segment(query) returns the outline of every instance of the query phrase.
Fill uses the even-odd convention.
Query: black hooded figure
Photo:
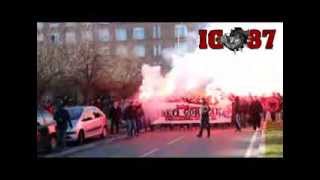
[[[209,113],[210,110],[206,102],[205,101],[204,99],[203,101],[203,105],[201,107],[200,111],[201,115],[200,130],[199,134],[196,136],[201,137],[202,137],[202,133],[204,128],[208,129],[207,130],[207,136],[209,139],[210,135],[210,130]]]
[[[250,115],[252,119],[253,125],[253,129],[256,130],[258,128],[260,128],[261,120],[261,113],[263,112],[263,108],[261,104],[257,98],[255,101],[253,101],[250,107]]]
[[[60,148],[64,148],[65,144],[65,137],[66,131],[68,127],[68,124],[72,129],[72,125],[69,114],[64,108],[65,104],[65,102],[61,101],[59,102],[58,102],[56,111],[54,115],[54,119],[57,123],[57,135],[58,145]]]
[[[240,112],[241,114],[240,107],[240,101],[238,95],[235,99],[235,100],[232,106],[233,116],[235,119],[234,123],[235,121],[236,131],[242,132],[241,131],[241,125]]]

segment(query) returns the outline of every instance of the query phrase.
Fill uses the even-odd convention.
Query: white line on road
[[[168,145],[172,144],[181,140],[185,137],[183,136],[181,136],[177,138],[172,140],[173,141],[168,142]]]
[[[152,149],[152,150],[147,152],[140,156],[141,157],[147,157],[147,156],[152,154],[157,151],[159,151],[159,149],[157,148],[156,148]]]
[[[258,133],[256,130],[251,138],[249,146],[245,154],[245,157],[250,157],[252,152],[254,143],[256,139]]]

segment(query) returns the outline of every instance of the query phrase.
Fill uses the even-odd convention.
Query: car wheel
[[[101,138],[105,138],[107,135],[107,127],[104,127],[102,133],[101,134]]]
[[[84,132],[85,131],[81,130],[78,137],[78,144],[81,145],[84,143],[85,137]]]

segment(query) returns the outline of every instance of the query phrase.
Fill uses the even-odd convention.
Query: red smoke
[[[222,108],[230,106],[234,96],[240,96],[243,101],[249,101],[253,97],[266,97],[262,101],[265,108],[271,109],[275,106],[279,106],[279,100],[271,95],[275,92],[282,94],[283,78],[282,40],[282,27],[277,24],[269,27],[277,30],[277,35],[274,40],[274,48],[271,50],[262,49],[256,50],[245,50],[236,54],[226,49],[216,50],[197,50],[191,53],[187,52],[182,53],[175,50],[167,51],[166,57],[171,58],[172,70],[163,76],[160,72],[160,66],[155,66],[143,65],[142,70],[143,81],[138,94],[139,101],[142,102],[146,114],[154,119],[161,115],[161,109],[168,107],[170,99],[181,99],[181,97],[195,99],[205,97],[208,99],[209,103]],[[234,24],[220,23],[215,26],[218,26],[227,32],[234,28]],[[248,24],[239,26],[245,29],[253,29]],[[258,24],[253,27],[258,28],[264,24]],[[208,29],[212,28],[213,25],[209,24]]]

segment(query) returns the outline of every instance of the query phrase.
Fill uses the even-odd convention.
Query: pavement
[[[192,128],[190,129],[158,130],[151,132],[145,132],[136,137],[128,138],[124,132],[122,135],[110,136],[102,140],[93,141],[81,146],[72,147],[58,153],[54,153],[44,156],[47,157],[60,157],[83,158],[102,158],[125,157],[156,158],[169,157],[173,158],[182,157],[194,157],[203,158],[212,157],[216,158],[237,157],[263,157],[263,154],[261,146],[263,143],[263,131],[257,132],[252,130],[252,128],[245,128],[240,132],[235,132],[235,128],[219,129],[215,128],[211,130],[211,137],[208,138],[205,130],[202,138],[197,137],[198,128]]]

